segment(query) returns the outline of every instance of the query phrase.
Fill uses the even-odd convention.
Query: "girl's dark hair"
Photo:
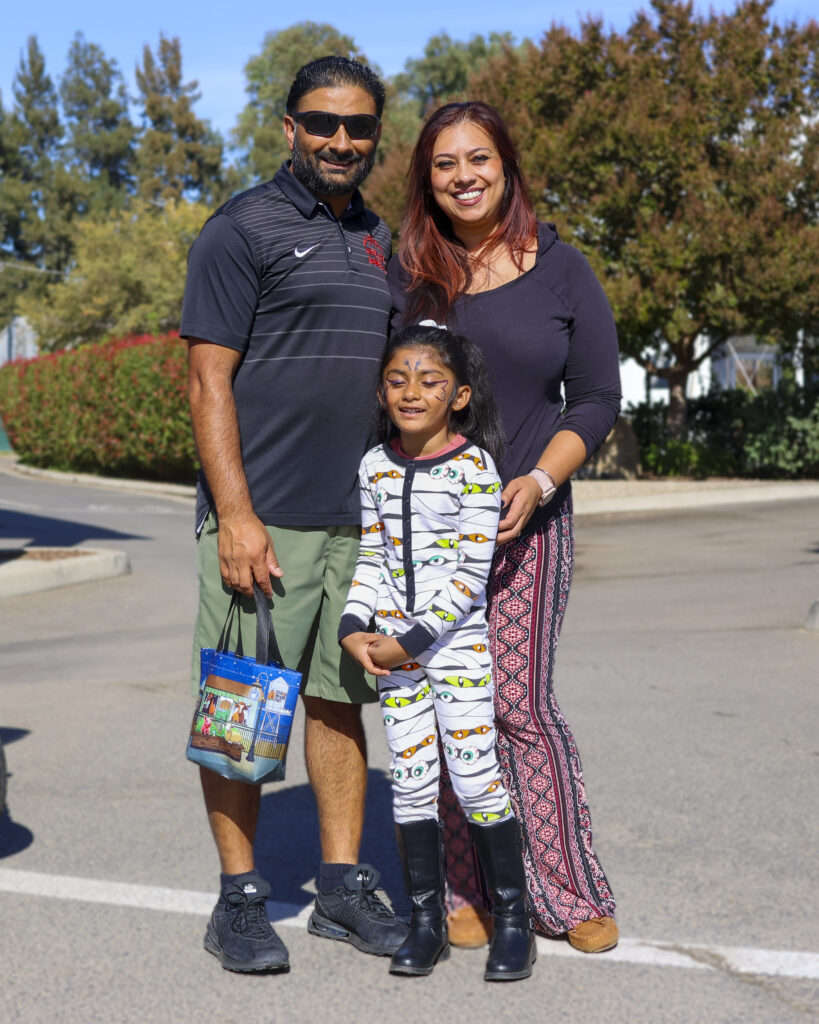
[[[394,353],[400,348],[428,348],[434,350],[442,363],[455,377],[457,386],[468,385],[471,389],[471,399],[463,409],[449,411],[449,427],[488,452],[497,466],[502,463],[506,444],[498,410],[492,393],[487,366],[480,349],[466,338],[439,327],[412,325],[392,334],[385,347],[378,372],[378,390],[382,390],[384,372]],[[376,411],[373,443],[385,443],[398,433],[380,402]]]
[[[522,272],[524,254],[537,236],[537,220],[521,170],[519,153],[500,114],[490,105],[476,101],[446,104],[432,114],[422,129],[412,155],[408,176],[407,205],[401,229],[400,263],[409,278],[408,297],[408,319],[421,319],[424,315],[443,323],[456,299],[468,289],[472,277],[467,252],[455,235],[450,221],[433,198],[430,183],[435,144],[441,132],[464,122],[474,124],[488,136],[500,156],[506,183],[499,213],[498,225],[488,240],[481,257],[484,261],[499,247],[508,246],[513,259]]]

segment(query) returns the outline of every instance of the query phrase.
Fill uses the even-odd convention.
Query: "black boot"
[[[482,827],[469,822],[469,828],[491,896],[494,922],[494,931],[484,977],[488,981],[518,980],[530,976],[536,956],[535,939],[530,927],[524,871],[520,846],[517,821],[511,817],[496,825]]]
[[[433,819],[396,825],[399,849],[404,869],[406,889],[411,901],[410,930],[403,944],[392,956],[390,972],[394,974],[413,975],[429,975],[438,961],[449,957],[450,949],[447,934],[443,890],[444,883],[442,838],[439,823]]]

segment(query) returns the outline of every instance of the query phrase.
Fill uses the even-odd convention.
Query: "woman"
[[[426,122],[413,153],[400,252],[388,267],[397,327],[430,319],[473,340],[484,352],[509,445],[502,466],[503,510],[488,591],[490,644],[494,667],[499,760],[522,832],[530,905],[537,930],[548,935],[566,934],[574,947],[590,953],[610,948],[617,942],[613,894],[592,848],[590,821],[577,749],[552,692],[553,658],[570,585],[573,549],[570,477],[604,441],[619,412],[620,393],[616,334],[610,307],[584,256],[559,240],[553,227],[537,221],[523,181],[517,153],[499,113],[486,104],[471,102],[444,105]],[[483,945],[489,928],[465,823],[450,788],[443,787],[441,813],[446,829],[450,940],[459,945]]]

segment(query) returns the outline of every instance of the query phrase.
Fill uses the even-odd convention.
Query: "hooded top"
[[[534,267],[514,280],[489,291],[459,297],[447,318],[447,328],[466,337],[479,346],[485,358],[508,445],[500,470],[503,484],[530,471],[557,430],[568,429],[581,436],[589,459],[603,442],[617,419],[621,398],[616,328],[609,303],[588,261],[577,249],[561,241],[552,225],[541,223],[538,228],[538,251]],[[394,308],[391,322],[394,329],[408,325],[407,278],[396,255],[389,264],[388,277]],[[528,533],[556,512],[571,490],[567,481],[544,509],[537,509],[526,528]]]

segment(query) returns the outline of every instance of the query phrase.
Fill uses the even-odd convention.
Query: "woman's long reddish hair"
[[[489,237],[481,254],[481,263],[495,250],[506,245],[522,271],[524,252],[536,237],[537,221],[521,171],[519,154],[498,111],[486,103],[471,101],[445,105],[434,112],[423,127],[413,152],[408,175],[407,205],[401,231],[400,263],[408,278],[408,320],[416,319],[423,314],[444,322],[455,300],[468,289],[472,276],[467,251],[454,234],[450,220],[436,203],[431,192],[430,179],[435,142],[442,131],[464,122],[473,123],[487,134],[500,155],[506,183],[500,209],[498,225]]]

